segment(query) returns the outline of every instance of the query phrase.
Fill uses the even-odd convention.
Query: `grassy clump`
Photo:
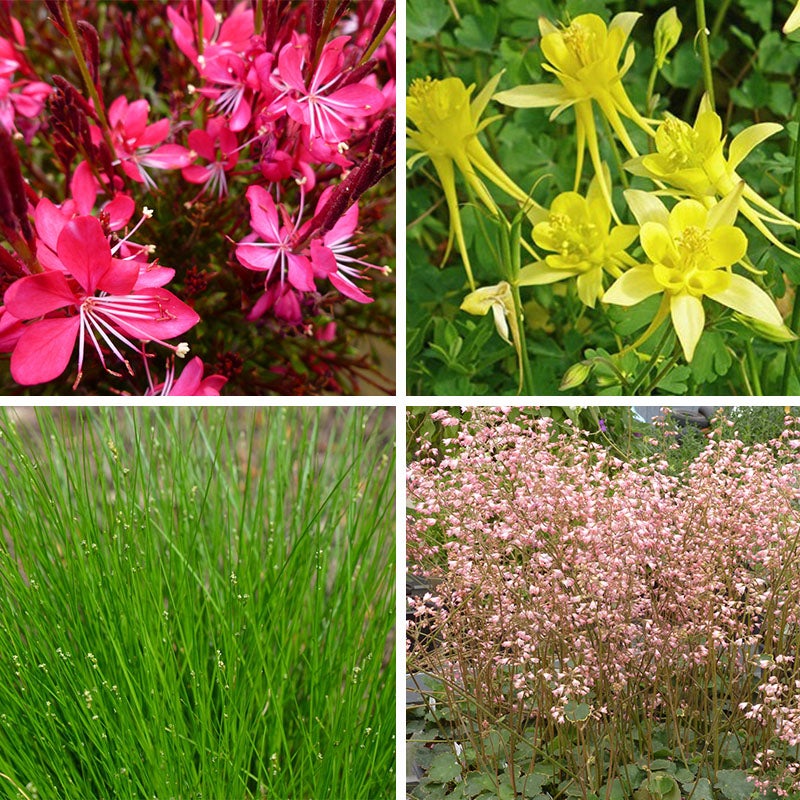
[[[7,410],[0,413],[0,526],[0,672],[0,798],[370,798],[389,795],[394,783],[394,670],[392,652],[394,485],[389,421],[361,409],[107,409],[41,410],[24,422]]]

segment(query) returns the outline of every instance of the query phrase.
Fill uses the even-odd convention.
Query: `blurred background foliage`
[[[682,38],[655,82],[655,106],[648,114],[660,120],[665,110],[693,124],[703,89],[700,58],[695,51],[696,22],[693,4],[653,0],[567,0],[503,0],[490,4],[474,0],[410,0],[407,4],[408,56],[407,79],[456,76],[480,89],[492,75],[505,70],[499,89],[554,80],[542,67],[538,17],[564,21],[590,11],[607,21],[623,10],[643,13],[631,34],[637,58],[625,78],[625,88],[638,110],[644,111],[647,85],[653,65],[653,30],[658,17],[675,4],[683,25]],[[409,171],[407,196],[408,394],[443,395],[509,394],[516,384],[514,351],[496,335],[491,316],[480,318],[458,311],[468,287],[457,252],[439,270],[447,237],[447,215],[443,196],[430,163],[423,158]],[[754,149],[738,171],[757,192],[791,216],[795,214],[791,188],[794,169],[800,31],[786,36],[780,30],[793,8],[790,0],[706,0],[717,108],[729,140],[746,126],[776,120],[786,128]],[[582,316],[583,308],[564,282],[523,290],[529,351],[540,394],[556,394],[566,368],[587,356],[618,351],[617,340],[642,330],[653,316],[658,296],[629,309],[610,306],[603,318]],[[733,387],[743,385],[757,394],[799,394],[800,378],[787,367],[787,353],[796,354],[797,345],[778,345],[757,337],[741,322],[729,317],[702,337],[691,365],[679,364],[657,385],[654,394],[742,394]],[[571,108],[550,123],[548,109],[507,109],[493,102],[484,115],[505,114],[485,130],[484,139],[490,153],[516,183],[547,207],[558,193],[573,189],[576,149]],[[794,284],[800,283],[800,261],[777,250],[740,217],[750,243],[749,254],[785,317],[794,311]],[[467,204],[461,212],[478,285],[495,284],[502,273],[481,236],[476,215],[483,211]],[[760,375],[746,375],[728,334],[752,342]],[[602,155],[611,170],[616,209],[625,208],[615,159],[598,118]],[[592,394],[620,394],[612,373],[598,368],[586,390]],[[646,134],[627,124],[639,152],[647,152]],[[638,357],[632,353],[622,359],[621,368],[635,370]],[[632,188],[652,189],[651,183],[633,177]],[[592,172],[586,167],[580,191],[585,191]],[[639,349],[647,354],[657,336]],[[594,350],[587,350],[589,325]],[[719,311],[708,304],[709,319]],[[484,214],[483,225],[497,224]]]

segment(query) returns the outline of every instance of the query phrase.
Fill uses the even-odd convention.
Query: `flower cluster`
[[[757,770],[757,752],[768,747],[786,753],[800,741],[800,675],[795,660],[800,637],[799,486],[797,479],[800,420],[787,417],[783,434],[770,443],[745,446],[737,436],[720,437],[725,421],[720,415],[706,447],[677,475],[670,475],[662,453],[626,461],[575,431],[560,434],[552,420],[517,409],[474,409],[458,419],[443,410],[433,414],[445,436],[440,450],[424,437],[406,474],[409,502],[407,545],[409,570],[435,578],[435,594],[413,600],[408,642],[412,646],[421,628],[432,629],[436,647],[411,652],[411,671],[426,671],[450,687],[470,731],[505,724],[552,756],[555,740],[573,741],[576,723],[581,747],[562,752],[564,774],[576,776],[583,791],[599,793],[593,771],[580,769],[587,758],[609,763],[608,783],[630,762],[638,739],[665,721],[662,748],[719,767],[726,763],[719,731],[734,731],[741,745],[736,757]],[[768,780],[797,789],[795,775],[771,772]],[[526,773],[534,770],[537,754],[522,759]]]
[[[618,352],[605,360],[620,376],[622,356],[634,351],[647,370],[684,361],[690,365],[711,317],[718,331],[725,320],[733,320],[746,331],[778,343],[795,339],[775,301],[786,291],[782,279],[775,290],[767,290],[748,254],[754,234],[792,258],[800,256],[778,233],[796,233],[800,223],[760,195],[738,172],[748,154],[784,127],[771,121],[746,126],[728,142],[708,84],[692,124],[664,110],[660,119],[649,116],[660,100],[653,92],[654,80],[681,37],[681,24],[673,8],[657,21],[654,40],[655,62],[643,113],[630,98],[625,82],[637,55],[629,37],[642,14],[623,10],[607,23],[595,13],[580,14],[559,25],[540,17],[542,71],[554,80],[497,91],[503,73],[493,76],[474,100],[459,78],[413,80],[408,92],[409,147],[416,151],[408,166],[427,155],[435,168],[451,219],[445,260],[455,240],[465,267],[470,293],[478,291],[470,254],[460,215],[456,176],[462,174],[468,200],[478,198],[497,228],[511,234],[511,253],[501,247],[496,258],[498,284],[521,288],[569,281],[569,291],[580,303],[572,318],[600,305],[598,316],[617,338]],[[511,109],[553,108],[550,121],[570,110],[575,120],[568,122],[576,144],[574,186],[541,208],[530,198],[537,185],[518,186],[489,154],[477,136],[499,117],[480,118],[491,99]],[[661,297],[639,337],[623,344],[614,328],[612,306],[633,307],[657,294]],[[522,372],[528,371],[524,330],[537,322],[518,295],[504,314],[515,317],[523,336],[512,341],[503,333],[510,323],[497,321],[498,333],[515,347]],[[572,389],[587,379],[598,360],[589,357],[563,378],[562,389]],[[602,131],[618,162],[616,180],[625,191],[618,191],[601,150]],[[506,217],[486,181],[517,202],[518,210]],[[586,194],[581,193],[586,150],[593,172]],[[479,299],[468,295],[461,308],[475,314]],[[659,329],[663,332],[660,344],[641,349]],[[529,264],[519,264],[520,249],[534,256]],[[617,383],[639,389],[644,379]],[[522,216],[532,224],[528,230],[518,222]],[[491,234],[483,234],[488,248],[493,246]],[[628,208],[620,210],[622,196]]]
[[[348,367],[346,326],[337,337],[336,307],[372,303],[369,278],[388,274],[389,268],[360,255],[359,215],[379,221],[388,202],[372,189],[394,168],[394,3],[381,0],[367,3],[309,2],[288,5],[241,2],[223,9],[206,0],[143,6],[130,13],[111,5],[101,32],[88,17],[91,9],[54,1],[28,7],[21,21],[0,8],[0,225],[3,304],[0,308],[0,352],[10,353],[11,378],[23,387],[51,383],[67,372],[74,388],[153,393],[216,393],[231,380],[244,392],[297,391],[297,381],[307,375],[307,391],[342,390],[335,371],[319,371],[319,364],[334,361],[353,384],[356,366]],[[134,25],[150,31],[162,56],[151,91],[145,92],[134,62],[152,46],[147,35],[137,41]],[[134,79],[128,83],[101,75],[104,57],[122,59]],[[218,358],[212,375],[197,355],[177,378],[174,361],[191,351]],[[48,60],[55,44],[71,53],[73,75]],[[154,367],[159,352],[167,354],[162,367]]]

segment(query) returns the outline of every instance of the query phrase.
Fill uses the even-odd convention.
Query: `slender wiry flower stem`
[[[753,350],[752,341],[748,339],[745,343],[746,358],[752,377],[754,393],[759,396],[763,394],[762,390],[758,368],[758,363]]]
[[[631,385],[630,394],[635,394],[640,386],[643,385],[648,375],[656,363],[662,351],[671,332],[670,326],[666,325],[664,331],[651,355],[650,359],[645,365],[643,369],[635,379]]]
[[[254,18],[254,32],[256,36],[261,36],[263,28],[263,0],[256,0]]]
[[[626,190],[630,188],[628,179],[623,166],[623,161],[619,151],[618,144],[610,124],[604,114],[600,116],[602,120],[606,134],[611,145],[615,163],[617,167],[620,180]]]
[[[715,108],[715,101],[711,63],[708,40],[709,32],[707,26],[704,0],[696,0],[696,13],[698,29],[698,35],[703,72],[705,89],[710,101],[711,108]]]
[[[359,62],[359,65],[366,63],[381,43],[395,22],[396,17],[396,13],[392,13],[389,18],[379,32],[361,58]]]
[[[110,134],[110,125],[106,116],[104,105],[91,78],[85,58],[70,13],[69,0],[61,0],[60,6],[70,46],[76,59],[85,86],[94,106],[105,143],[112,158],[115,156],[115,149]]]

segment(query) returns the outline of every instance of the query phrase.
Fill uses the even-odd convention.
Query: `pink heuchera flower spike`
[[[278,75],[272,78],[274,86],[282,90],[282,94],[272,103],[271,111],[279,111],[284,107],[291,118],[307,128],[309,141],[319,137],[330,143],[344,142],[350,135],[353,127],[347,118],[356,119],[373,115],[383,107],[384,95],[377,89],[364,83],[353,83],[331,91],[332,87],[340,81],[344,65],[343,48],[350,37],[346,36],[337,37],[326,44],[315,71],[307,83],[303,76],[303,69],[306,63],[306,45],[295,35],[293,41],[282,48],[278,57]]]
[[[309,259],[304,255],[294,252],[294,236],[297,230],[298,224],[290,219],[283,206],[279,207],[284,217],[284,225],[279,218],[278,208],[269,194],[262,186],[253,185],[248,188],[246,194],[251,210],[251,226],[262,242],[251,241],[256,235],[251,234],[238,244],[236,250],[236,258],[247,268],[258,271],[266,271],[265,288],[277,265],[279,269],[279,283],[283,284],[287,279],[292,286],[301,291],[314,291],[313,270]],[[298,221],[302,216],[302,204],[297,216]]]
[[[18,279],[5,293],[5,305],[9,313],[20,320],[35,320],[25,328],[11,356],[11,375],[22,386],[42,383],[58,378],[66,369],[78,340],[78,375],[73,389],[81,379],[86,339],[94,347],[105,369],[115,374],[107,367],[103,347],[107,347],[132,373],[130,365],[117,345],[124,345],[136,350],[140,349],[131,339],[141,342],[154,341],[180,354],[186,353],[185,345],[173,346],[163,340],[183,334],[200,320],[196,312],[164,288],[140,286],[138,262],[114,259],[100,222],[92,216],[80,216],[66,223],[59,234],[56,251],[65,271],[52,270]],[[65,315],[50,317],[45,315],[64,309]]]

